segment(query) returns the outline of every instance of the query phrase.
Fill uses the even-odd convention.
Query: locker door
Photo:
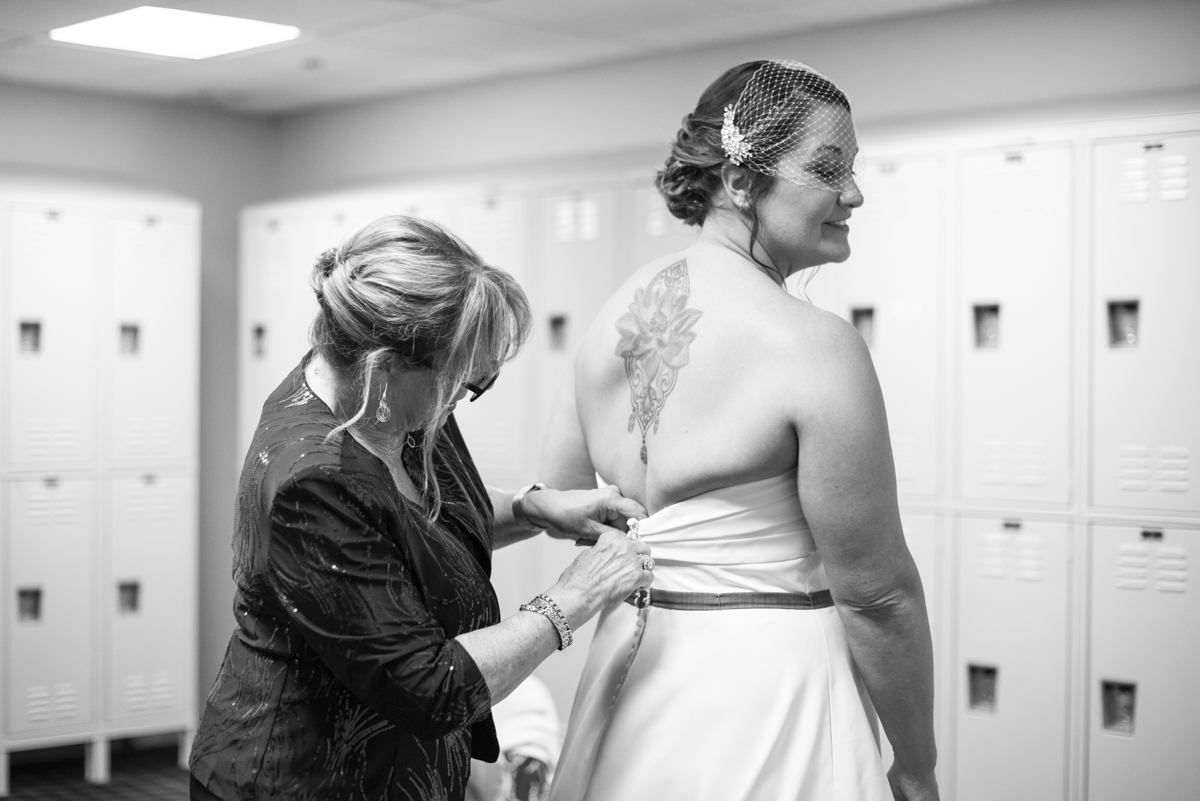
[[[514,488],[534,480],[538,457],[535,429],[536,421],[531,413],[538,395],[536,359],[526,352],[505,366],[495,384],[479,402],[458,404],[456,417],[477,467],[486,482],[502,488]],[[524,234],[527,228],[527,204],[519,197],[495,195],[462,197],[451,209],[451,230],[468,244],[488,263],[507,271],[524,288],[529,288],[533,271]]]
[[[186,623],[194,617],[194,556],[195,496],[194,481],[189,473],[148,473],[141,475],[114,477],[106,480],[109,551],[102,592],[108,594],[102,605],[108,617],[107,707],[110,719],[117,723],[190,710],[195,690],[192,676],[195,645],[190,627]]]
[[[1200,163],[1200,134],[1097,144],[1093,154],[1093,269],[1095,289],[1092,306],[1093,409],[1092,434],[1092,503],[1101,506],[1147,509],[1200,511],[1200,482],[1191,473],[1191,460],[1200,454],[1200,375],[1200,318],[1194,307],[1200,295],[1200,274],[1196,269],[1196,253],[1200,251],[1200,195],[1194,186],[1196,165]]]
[[[959,249],[961,288],[958,305],[959,403],[959,493],[962,497],[1064,503],[1068,501],[1069,311],[1072,221],[1071,196],[1071,149],[1063,146],[978,152],[963,156],[959,181],[961,217]]]
[[[257,426],[263,404],[308,349],[308,326],[316,309],[315,296],[309,286],[310,271],[322,250],[336,244],[336,236],[314,236],[314,231],[326,233],[322,219],[296,213],[280,211],[246,217],[243,224],[240,379],[241,434],[239,452],[244,453]]]
[[[184,465],[194,462],[197,444],[199,329],[198,229],[194,221],[174,210],[148,208],[144,212],[116,214],[107,222],[111,293],[99,342],[109,369],[106,432],[109,463],[115,466]]]
[[[1064,523],[964,518],[959,522],[958,587],[958,637],[956,798],[974,801],[1064,798],[1066,777],[1068,614],[1068,526]]]
[[[11,336],[10,379],[6,386],[9,433],[7,463],[11,469],[87,467],[97,458],[96,413],[96,362],[94,355],[93,319],[98,290],[97,225],[93,216],[79,209],[54,205],[13,205],[7,213],[8,251],[7,319],[14,329]]]
[[[552,193],[541,198],[539,204],[539,307],[534,307],[535,327],[531,343],[536,351],[544,355],[541,386],[547,389],[545,400],[548,404],[571,373],[574,355],[582,337],[616,287],[618,244],[616,233],[616,192],[610,187],[595,185],[570,191]]]
[[[625,235],[632,248],[631,260],[618,264],[614,277],[617,285],[646,264],[658,258],[681,251],[691,245],[698,237],[699,227],[686,225],[670,213],[663,198],[651,181],[647,181],[628,186],[622,205],[628,212]]]
[[[41,480],[14,481],[6,484],[10,562],[6,567],[11,609],[6,692],[8,706],[7,731],[15,738],[74,731],[86,727],[93,719],[91,686],[94,657],[91,598],[93,561],[94,491],[93,481],[48,477]]]
[[[936,491],[936,438],[938,414],[938,278],[941,243],[944,230],[942,168],[938,157],[919,156],[867,161],[861,167],[861,181],[866,203],[855,211],[851,223],[852,256],[846,264],[821,268],[842,273],[841,304],[835,311],[857,326],[867,340],[885,397],[899,492],[910,496],[932,497]]]
[[[1200,595],[1190,583],[1189,559],[1200,553],[1200,532],[1173,528],[1093,526],[1091,580],[1092,602],[1088,797],[1094,801],[1121,801],[1132,798],[1160,801],[1195,797],[1200,781],[1200,762],[1196,759],[1200,735],[1200,700],[1195,691],[1196,677],[1200,675]]]

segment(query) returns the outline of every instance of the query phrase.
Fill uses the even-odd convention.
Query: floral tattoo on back
[[[697,337],[693,327],[702,314],[699,310],[687,308],[690,286],[686,260],[680,260],[660,271],[645,289],[638,289],[628,311],[617,320],[616,327],[622,336],[615,353],[624,359],[626,374],[630,385],[632,409],[627,430],[632,434],[636,422],[640,428],[642,440],[640,455],[642,463],[647,463],[646,436],[651,431],[657,432],[661,412],[668,396],[675,386],[678,370],[688,363],[690,343]]]

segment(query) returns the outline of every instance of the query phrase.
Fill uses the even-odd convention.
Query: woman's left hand
[[[628,530],[627,521],[631,518],[643,519],[647,516],[645,509],[637,502],[621,496],[615,487],[610,486],[601,489],[560,491],[549,489],[528,493],[524,500],[524,508],[531,522],[545,527],[551,537],[574,540],[580,544],[591,545],[608,529]]]

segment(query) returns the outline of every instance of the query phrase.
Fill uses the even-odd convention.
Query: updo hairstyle
[[[430,520],[440,511],[440,494],[433,476],[432,458],[437,436],[463,383],[487,378],[518,353],[532,329],[532,315],[526,295],[510,274],[486,263],[460,239],[432,222],[395,214],[376,219],[318,258],[310,278],[320,306],[310,330],[311,345],[362,400],[356,412],[333,433],[359,424],[383,390],[372,383],[376,370],[389,371],[399,366],[434,369],[436,376],[436,408],[443,410],[424,426],[422,445],[424,493],[430,500]]]
[[[731,162],[722,144],[721,132],[726,108],[737,104],[754,73],[769,62],[760,60],[741,64],[726,71],[703,92],[694,111],[685,116],[665,164],[657,173],[656,183],[672,215],[691,225],[702,225],[722,195],[722,168]],[[760,141],[785,142],[806,122],[814,104],[797,102],[794,95],[802,93],[810,100],[835,103],[850,112],[850,105],[844,94],[830,82],[814,72],[805,76],[809,84],[803,88],[787,87],[764,106],[767,113],[755,119],[741,119],[743,130],[756,126],[756,138]],[[751,243],[757,240],[758,223],[756,203],[774,184],[776,177],[751,170],[749,215],[752,223]]]

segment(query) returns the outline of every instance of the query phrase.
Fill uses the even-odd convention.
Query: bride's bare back
[[[575,413],[590,467],[628,496],[642,502],[650,512],[709,490],[778,475],[797,467],[800,421],[819,414],[822,403],[841,394],[831,383],[844,382],[846,370],[837,360],[861,361],[866,356],[856,333],[842,320],[786,293],[760,269],[732,250],[702,241],[687,250],[650,264],[635,273],[609,300],[586,335],[576,360],[573,409],[560,409],[555,432],[562,435],[562,417]]]

